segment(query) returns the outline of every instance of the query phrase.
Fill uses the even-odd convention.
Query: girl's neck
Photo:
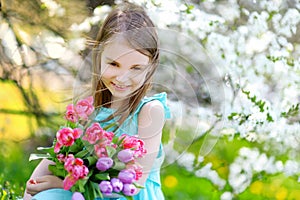
[[[118,110],[116,109],[118,109],[124,106],[129,104],[129,99],[125,98],[127,99],[112,99],[112,104],[111,102],[110,108]]]

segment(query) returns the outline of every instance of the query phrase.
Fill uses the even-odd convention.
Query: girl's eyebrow
[[[106,57],[104,58],[110,62],[114,62],[119,65],[121,64],[115,60],[108,57]],[[149,65],[146,64],[134,64],[131,66],[136,67],[136,66],[145,67]]]

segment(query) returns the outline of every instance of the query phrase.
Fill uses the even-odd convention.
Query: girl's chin
[[[115,99],[116,98],[128,98],[126,97],[130,96],[131,92],[129,91],[122,91],[115,90],[111,91],[111,92]]]

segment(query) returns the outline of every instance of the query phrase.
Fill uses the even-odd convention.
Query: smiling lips
[[[124,85],[119,85],[112,82],[111,83],[114,87],[115,89],[119,91],[123,91],[127,90],[130,86]]]

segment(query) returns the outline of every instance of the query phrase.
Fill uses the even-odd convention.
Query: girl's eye
[[[118,64],[114,62],[111,62],[107,64],[109,64],[109,65],[117,67],[115,66],[118,66]]]
[[[133,69],[138,71],[142,69],[140,68],[142,67],[136,66],[131,69]]]

